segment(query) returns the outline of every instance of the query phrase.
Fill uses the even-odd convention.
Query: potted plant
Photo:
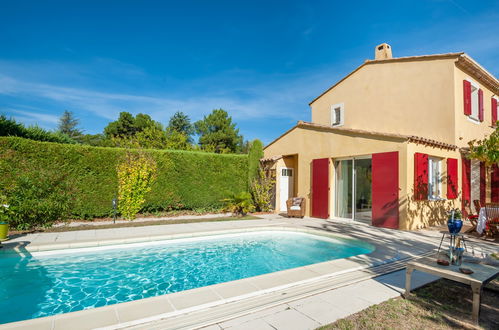
[[[457,208],[453,209],[451,209],[448,213],[448,219],[447,223],[448,229],[450,234],[455,234],[459,233],[463,225],[462,216],[461,210]]]
[[[7,203],[7,200],[5,196],[1,195],[0,196],[0,241],[2,241],[6,240],[8,236],[9,226],[8,222],[10,219],[11,212]]]

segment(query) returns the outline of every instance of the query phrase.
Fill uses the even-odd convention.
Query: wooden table
[[[414,261],[408,262],[406,270],[406,287],[404,297],[408,297],[410,294],[412,272],[416,270],[431,274],[451,280],[469,285],[471,286],[473,294],[473,308],[472,317],[474,322],[478,325],[480,306],[480,300],[483,286],[499,275],[499,267],[482,264],[467,263],[463,262],[461,266],[456,266],[452,265],[448,266],[442,266],[436,263],[436,258],[425,257]],[[459,271],[459,267],[468,268],[474,271],[474,273],[469,275],[464,274]]]

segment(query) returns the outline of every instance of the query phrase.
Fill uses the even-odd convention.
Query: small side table
[[[467,252],[467,249],[464,235],[459,233],[455,234],[452,234],[446,231],[442,231],[442,236],[439,247],[437,253],[437,255],[440,251],[445,236],[448,236],[449,238],[449,248],[454,247],[455,247],[457,237],[458,239],[459,237],[462,241],[465,249]]]

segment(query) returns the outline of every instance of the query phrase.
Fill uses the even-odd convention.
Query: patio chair
[[[494,237],[494,238],[499,236],[499,203],[489,203],[485,204],[485,209],[486,221],[485,230],[486,236]]]
[[[301,197],[294,197],[292,198],[291,198],[286,201],[287,209],[287,216],[290,217],[298,217],[303,218],[305,214],[305,206],[306,208],[305,198]]]
[[[475,207],[476,213],[477,214],[468,213],[467,218],[469,222],[470,222],[472,227],[467,230],[466,229],[466,233],[471,233],[475,231],[476,231],[479,214],[481,208],[481,204],[479,200],[473,200],[473,203]]]

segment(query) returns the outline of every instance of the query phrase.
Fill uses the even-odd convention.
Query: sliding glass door
[[[339,160],[335,162],[336,173],[335,216],[343,218],[353,219],[370,223],[372,218],[372,171],[371,158],[354,158],[352,159]]]

